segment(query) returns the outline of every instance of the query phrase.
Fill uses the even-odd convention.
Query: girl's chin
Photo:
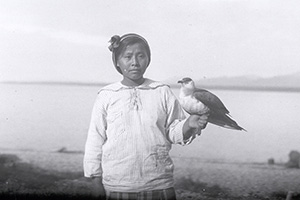
[[[128,77],[124,79],[126,83],[127,81],[128,83],[133,82],[138,84],[142,84],[143,83],[145,79],[144,79],[142,75],[142,77],[140,76],[138,77]]]
[[[136,79],[137,81],[141,79],[143,79],[143,75],[142,75],[139,73],[134,73],[130,74],[129,80],[130,79],[135,81]]]

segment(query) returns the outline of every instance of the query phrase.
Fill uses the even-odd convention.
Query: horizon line
[[[229,85],[223,86],[225,85],[204,84],[203,89],[225,90],[246,91],[266,91],[273,92],[271,91],[278,92],[300,92],[300,87],[290,87],[284,86],[280,87],[270,86],[247,86]],[[111,83],[109,82],[95,82],[65,81],[0,81],[0,84],[18,84],[23,85],[21,84],[28,85],[56,85],[77,86],[90,86],[94,87],[99,86],[103,86]],[[180,86],[176,84],[167,84],[172,88],[180,88]]]

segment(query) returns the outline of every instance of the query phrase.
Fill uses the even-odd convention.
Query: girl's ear
[[[116,62],[116,66],[119,67],[120,67],[119,60],[119,58],[117,58]]]
[[[123,74],[123,73],[120,67],[118,66],[116,66],[117,71],[121,74]],[[125,71],[126,71],[126,70],[125,69]]]

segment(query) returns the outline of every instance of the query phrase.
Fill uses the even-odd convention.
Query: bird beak
[[[179,80],[178,83],[183,83],[183,81],[181,80]]]

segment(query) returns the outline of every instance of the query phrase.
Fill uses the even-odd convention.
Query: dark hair
[[[117,36],[113,36],[110,41],[111,43],[111,45],[109,47],[110,51],[112,51],[112,58],[114,65],[118,72],[122,74],[122,72],[118,66],[117,65],[117,61],[122,52],[130,45],[137,44],[137,43],[143,45],[143,46],[145,49],[149,60],[148,65],[149,65],[151,59],[151,55],[150,48],[146,40],[142,37],[136,34],[126,34],[121,37]]]

